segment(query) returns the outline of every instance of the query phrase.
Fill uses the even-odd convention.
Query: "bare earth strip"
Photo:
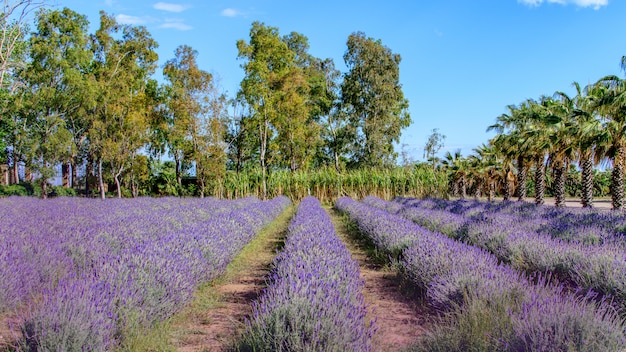
[[[365,283],[363,292],[368,310],[368,319],[374,319],[378,330],[374,336],[373,341],[375,351],[397,351],[404,350],[415,342],[419,336],[423,335],[428,330],[428,320],[433,316],[429,314],[428,309],[419,298],[415,297],[415,293],[409,289],[404,288],[400,279],[394,271],[383,267],[372,259],[368,257],[362,245],[358,243],[351,236],[345,222],[334,210],[326,208],[333,222],[338,235],[344,242],[351,252],[354,259],[358,260],[361,272],[361,277]]]
[[[225,275],[207,286],[199,290],[193,304],[177,319],[178,323],[173,330],[173,344],[177,351],[185,352],[198,351],[226,351],[244,325],[245,317],[249,315],[252,311],[251,303],[257,298],[266,285],[265,278],[278,249],[281,245],[290,219],[293,214],[293,208],[286,211],[267,229],[242,251],[229,267]]]

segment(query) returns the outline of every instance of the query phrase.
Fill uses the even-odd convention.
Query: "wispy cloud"
[[[185,11],[191,6],[178,4],[160,2],[153,4],[153,8],[159,10],[170,12],[179,13]]]
[[[518,0],[518,2],[532,7],[537,7],[541,5],[545,2],[550,3],[554,3],[563,5],[567,5],[572,4],[581,7],[591,7],[596,10],[604,6],[608,6],[608,0]]]
[[[225,8],[225,9],[221,11],[221,16],[228,17],[236,17],[245,16],[245,13],[237,9],[231,8]]]
[[[159,24],[159,28],[170,29],[174,29],[184,31],[191,30],[192,28],[191,26],[183,22],[185,21],[181,19],[166,19],[165,22],[160,25]]]
[[[122,14],[118,14],[116,17],[116,21],[120,24],[137,25],[143,25],[151,21],[150,18],[146,17],[141,17]]]

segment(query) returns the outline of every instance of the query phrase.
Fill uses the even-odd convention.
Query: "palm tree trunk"
[[[463,175],[460,179],[460,197],[461,199],[465,199],[467,194],[466,180],[464,176]]]
[[[503,201],[509,201],[511,197],[511,190],[509,180],[509,171],[510,173],[509,167],[505,168],[504,177],[503,182],[504,180],[503,197]]]
[[[613,210],[623,210],[624,192],[624,158],[626,154],[625,146],[620,145],[617,149],[616,154],[614,158],[613,167],[611,178],[611,184],[612,206]]]
[[[526,178],[527,180],[527,168],[522,158],[518,158],[518,169],[519,167],[518,176],[518,184],[517,189],[518,197],[518,201],[525,201],[525,200],[527,193]]]
[[[554,187],[555,203],[555,207],[561,207],[565,206],[565,191],[566,173],[565,171],[567,162],[560,160],[557,164],[554,169],[555,183]]]
[[[582,192],[581,197],[581,201],[583,208],[593,208],[593,162],[592,157],[587,156],[582,158],[581,163],[582,174],[581,177],[582,184],[581,185]]]
[[[540,205],[544,205],[545,189],[545,167],[543,159],[543,155],[535,159],[536,168],[535,169],[535,204]]]

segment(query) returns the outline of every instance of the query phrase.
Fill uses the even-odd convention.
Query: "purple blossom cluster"
[[[330,218],[315,197],[307,197],[302,200],[289,226],[284,247],[275,259],[268,286],[257,301],[253,302],[253,314],[247,322],[247,329],[240,342],[239,348],[243,350],[268,351],[372,351],[371,338],[374,332],[374,323],[366,323],[366,309],[362,292],[363,282],[360,278],[359,265],[351,256],[349,251],[337,236]]]
[[[371,205],[400,215],[432,230],[441,232],[451,237],[484,249],[496,255],[498,259],[518,269],[531,274],[537,272],[555,276],[564,282],[573,284],[581,289],[595,291],[603,296],[610,295],[617,305],[626,310],[626,248],[620,243],[613,241],[606,241],[601,244],[587,245],[577,241],[569,241],[553,235],[547,235],[543,230],[549,225],[553,232],[559,227],[555,224],[560,220],[569,221],[568,225],[564,227],[574,231],[573,219],[580,219],[582,232],[589,229],[590,223],[597,221],[594,228],[613,232],[623,215],[586,212],[571,212],[532,205],[505,203],[494,204],[466,201],[425,200],[405,199],[389,202],[373,197],[369,197],[363,201]],[[531,216],[533,209],[537,210],[537,216]],[[616,220],[608,224],[601,222]],[[467,217],[461,214],[472,214]]]
[[[146,326],[169,317],[191,299],[193,290],[199,283],[213,279],[222,273],[233,258],[262,228],[282,212],[291,203],[287,197],[280,197],[269,201],[248,198],[235,201],[226,201],[209,198],[205,199],[152,198],[97,201],[77,198],[59,198],[45,201],[29,198],[10,198],[1,200],[4,222],[0,234],[0,288],[0,311],[13,310],[24,311],[22,331],[30,350],[107,350],[113,348],[123,336],[123,330],[134,324]]]
[[[530,280],[519,271],[501,263],[496,256],[483,249],[453,239],[441,233],[429,230],[394,212],[401,213],[401,209],[393,204],[385,204],[372,198],[366,199],[369,204],[379,203],[381,209],[347,198],[341,198],[335,203],[338,209],[347,213],[365,235],[370,236],[378,246],[400,242],[409,244],[402,251],[400,264],[405,275],[425,292],[428,302],[440,310],[454,312],[459,319],[476,313],[491,317],[491,323],[483,324],[484,332],[471,331],[461,335],[473,334],[466,349],[471,349],[472,344],[485,339],[491,340],[491,348],[514,351],[536,351],[587,350],[620,351],[626,348],[626,326],[615,309],[604,300],[597,300],[590,294],[581,297],[553,283],[544,276]]]

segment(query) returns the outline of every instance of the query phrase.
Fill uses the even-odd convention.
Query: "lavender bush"
[[[44,201],[27,198],[9,198],[1,202],[11,215],[5,217],[5,226],[0,231],[0,247],[8,250],[0,255],[0,266],[11,279],[0,282],[0,290],[3,294],[0,308],[26,310],[23,328],[24,338],[30,349],[43,351],[108,350],[116,345],[130,323],[147,326],[168,317],[190,300],[193,290],[200,282],[210,280],[220,275],[239,250],[290,203],[289,199],[281,197],[262,202],[254,198],[232,201],[166,198],[162,199],[108,200],[103,202],[77,198],[59,199]]]
[[[625,323],[611,306],[602,300],[596,300],[589,296],[577,296],[552,283],[545,276],[530,280],[521,273],[506,265],[500,264],[498,258],[486,251],[452,239],[442,234],[427,230],[407,219],[347,198],[337,200],[337,207],[347,213],[367,236],[378,237],[377,231],[383,231],[386,235],[394,234],[410,244],[402,252],[402,267],[407,277],[424,290],[429,302],[441,310],[448,312],[453,319],[448,327],[436,329],[434,334],[424,339],[416,350],[453,350],[560,351],[566,350],[589,351],[595,350],[620,351],[626,348]]]
[[[253,313],[246,325],[246,331],[239,342],[237,349],[247,351],[372,351],[371,338],[375,327],[365,321],[366,310],[362,293],[363,283],[359,276],[359,267],[357,262],[351,259],[349,251],[337,236],[330,219],[315,197],[306,197],[300,204],[296,213],[289,226],[285,246],[276,258],[268,286],[258,300],[253,303]]]
[[[386,202],[380,199],[369,197],[363,201],[374,206],[401,215],[433,230],[439,230],[454,238],[485,249],[493,253],[502,261],[530,274],[537,272],[554,275],[565,282],[569,282],[581,288],[612,296],[615,302],[622,310],[626,309],[626,249],[616,236],[617,223],[623,218],[622,214],[603,213],[580,210],[574,211],[507,202],[501,203],[490,203],[470,201],[459,201],[400,199],[393,202]],[[594,228],[604,231],[605,235],[596,235],[596,237],[613,238],[596,245],[588,245],[580,241],[568,241],[554,234],[548,235],[543,231],[549,227],[553,232],[560,228],[557,221],[566,221],[566,225],[560,226],[570,232],[580,231],[576,237],[581,238],[583,232],[589,231],[591,223],[597,222]],[[577,230],[572,223],[577,218],[582,226]],[[472,213],[470,217],[459,215]],[[611,235],[606,235],[606,231],[611,231]]]

